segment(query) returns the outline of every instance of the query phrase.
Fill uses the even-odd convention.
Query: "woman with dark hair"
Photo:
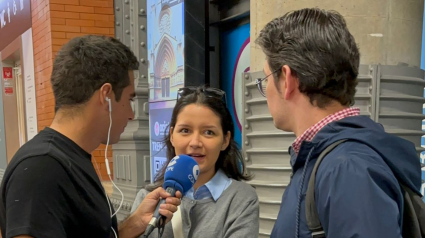
[[[131,213],[135,211],[146,195],[163,184],[165,169],[169,161],[177,155],[185,154],[194,158],[200,166],[200,173],[197,180],[192,189],[187,192],[182,199],[182,204],[179,209],[181,213],[181,218],[177,217],[172,219],[180,219],[184,238],[199,237],[207,238],[228,237],[258,237],[259,227],[259,207],[258,198],[254,188],[241,180],[251,180],[251,176],[247,175],[241,154],[234,139],[234,125],[230,113],[225,104],[225,93],[219,89],[202,87],[187,87],[179,90],[176,105],[173,111],[168,134],[166,136],[165,141],[167,148],[167,162],[156,176],[154,184],[148,185],[137,194]],[[173,234],[173,222],[165,226],[163,237],[172,238],[178,236]],[[157,233],[153,232],[149,237],[157,237]]]

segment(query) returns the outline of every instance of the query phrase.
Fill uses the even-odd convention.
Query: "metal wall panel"
[[[118,143],[113,146],[114,170],[114,181],[124,194],[124,199],[123,206],[117,216],[119,222],[128,216],[136,194],[145,185],[150,182],[150,161],[149,138],[149,119],[148,115],[149,111],[148,100],[148,64],[146,42],[147,38],[146,27],[147,20],[146,15],[146,0],[114,0],[115,18],[115,37],[129,47],[130,47],[138,59],[140,64],[139,69],[135,74],[135,89],[136,95],[134,104],[135,108],[135,119],[129,122]],[[112,204],[116,210],[121,202],[121,195],[115,187],[111,198]]]
[[[422,121],[425,117],[422,112],[425,99],[423,96],[423,89],[425,85],[424,76],[424,70],[402,66],[379,66],[377,81],[377,106],[378,112],[375,117],[376,121],[382,124],[387,132],[401,137],[414,143],[419,153],[424,150],[421,146],[421,136],[425,134],[422,130]]]
[[[290,174],[292,170],[290,166],[290,157],[288,153],[288,148],[295,139],[295,135],[292,133],[283,132],[275,128],[273,122],[272,118],[268,109],[266,99],[259,92],[255,83],[255,79],[264,77],[263,72],[244,73],[245,85],[243,92],[244,98],[243,109],[245,113],[243,117],[243,121],[242,140],[243,144],[242,149],[247,165],[248,171],[255,175],[254,179],[248,183],[255,187],[260,200],[260,232],[259,237],[268,237],[276,220],[280,205],[281,198],[285,189],[289,182],[290,178]]]

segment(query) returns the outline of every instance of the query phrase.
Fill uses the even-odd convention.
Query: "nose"
[[[202,146],[202,142],[201,142],[199,133],[193,133],[191,139],[189,143],[189,146],[193,148],[198,148]]]
[[[134,120],[135,114],[134,110],[130,110],[128,120],[130,121]]]

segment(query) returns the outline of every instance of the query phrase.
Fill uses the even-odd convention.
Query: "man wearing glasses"
[[[273,118],[274,125],[279,129],[296,133],[296,138],[290,149],[293,173],[290,184],[285,190],[279,214],[271,235],[272,238],[293,238],[322,237],[333,238],[356,237],[384,237],[389,238],[402,236],[403,194],[399,182],[418,194],[421,184],[420,164],[413,144],[405,140],[385,133],[383,127],[366,116],[360,116],[359,108],[353,108],[359,65],[359,51],[353,37],[348,30],[344,19],[339,13],[317,9],[302,9],[284,15],[269,22],[260,33],[256,42],[262,49],[266,56],[264,67],[265,78],[256,80],[258,88],[263,96],[267,98],[268,107]],[[324,229],[311,230],[307,224],[305,198],[310,177],[317,158],[329,145],[341,140],[346,140],[331,151],[322,162],[316,175],[314,199],[321,225]]]

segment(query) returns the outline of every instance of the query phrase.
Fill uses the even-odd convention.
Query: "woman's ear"
[[[228,131],[224,138],[223,145],[222,144],[222,149],[221,149],[222,151],[226,150],[230,143],[231,136],[231,132],[229,131]]]
[[[170,128],[169,134],[170,136],[170,141],[173,147],[174,147],[173,138],[173,129],[175,128],[171,127]]]

